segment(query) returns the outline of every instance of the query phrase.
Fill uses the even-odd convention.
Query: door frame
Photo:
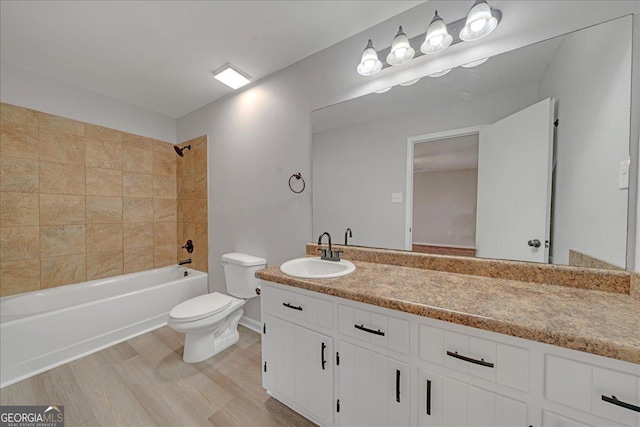
[[[416,144],[438,140],[475,134],[479,134],[480,130],[488,126],[488,124],[463,128],[409,137],[407,140],[407,156],[406,181],[405,200],[405,250],[411,251],[413,242],[412,236],[413,222],[413,172],[414,150]]]

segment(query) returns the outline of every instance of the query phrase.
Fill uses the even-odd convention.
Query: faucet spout
[[[328,238],[328,250],[331,251],[332,249],[332,243],[330,234],[328,232],[324,232],[319,236],[318,241],[318,245],[321,245],[322,243],[322,238],[326,235]]]
[[[337,250],[332,250],[332,246],[331,237],[328,232],[323,232],[318,239],[318,246],[322,245],[322,238],[326,235],[328,238],[328,249],[318,248],[321,253],[321,260],[334,261],[340,262],[340,253],[343,251]]]
[[[191,258],[187,258],[189,259],[181,260],[179,261],[178,264],[180,266],[188,264],[191,264],[192,262]]]
[[[348,244],[348,238],[351,237],[352,237],[352,230],[349,228],[348,227],[345,231],[345,235],[344,244],[346,247]]]

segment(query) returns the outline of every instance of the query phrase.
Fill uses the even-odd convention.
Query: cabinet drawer
[[[543,410],[543,415],[542,426],[545,427],[592,427],[592,426],[585,424],[545,410]]]
[[[624,373],[580,362],[547,354],[545,362],[545,398],[628,426],[635,426],[640,409],[640,401],[637,388],[638,376]]]
[[[529,354],[527,349],[513,346],[425,325],[420,325],[419,332],[420,359],[441,365],[519,390],[528,391],[529,377]]]
[[[332,303],[325,300],[290,290],[285,290],[266,285],[262,287],[262,302],[264,310],[276,312],[291,318],[300,320],[332,330]]]
[[[409,354],[409,322],[405,320],[367,310],[352,307],[341,304],[338,307],[338,329],[343,334],[378,346],[396,351],[403,354]]]

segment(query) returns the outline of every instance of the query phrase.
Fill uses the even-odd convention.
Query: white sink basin
[[[318,257],[305,257],[288,261],[281,265],[280,270],[284,273],[290,276],[302,278],[332,278],[344,276],[353,272],[356,268],[354,264],[346,260],[342,260],[338,262],[322,260]]]

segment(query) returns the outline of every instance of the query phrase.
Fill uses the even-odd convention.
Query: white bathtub
[[[171,266],[162,268],[105,279],[101,279],[8,297],[0,298],[0,387],[6,386],[143,333],[166,325],[169,311],[177,304],[193,297],[207,293],[207,274],[178,266]]]

